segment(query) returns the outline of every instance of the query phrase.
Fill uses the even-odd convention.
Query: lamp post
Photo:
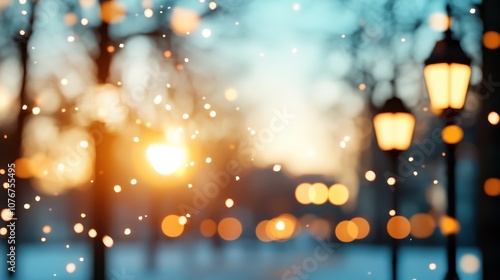
[[[425,79],[430,99],[430,104],[433,109],[443,115],[446,127],[454,124],[454,120],[459,111],[463,108],[465,101],[471,74],[470,59],[461,48],[459,40],[453,39],[449,23],[444,39],[437,42],[430,57],[425,61],[424,74]],[[455,167],[456,163],[455,156],[456,143],[447,142],[446,146],[447,150],[447,198],[448,202],[447,211],[447,215],[456,221]],[[459,278],[456,270],[456,232],[452,232],[447,235],[447,273],[444,279],[451,280],[455,280]],[[447,11],[449,16],[451,8],[447,4]]]
[[[399,153],[409,148],[411,142],[415,124],[415,118],[405,106],[401,100],[395,96],[389,99],[375,116],[373,120],[377,142],[381,150],[389,152],[391,157],[392,167],[397,172],[397,160]],[[398,241],[393,237],[391,249],[392,263],[392,279],[397,280],[397,261]],[[398,208],[398,187],[396,182],[393,186],[392,203],[392,208],[397,214]]]

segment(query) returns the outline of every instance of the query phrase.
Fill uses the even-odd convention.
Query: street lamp
[[[403,151],[409,148],[411,141],[415,124],[415,118],[405,106],[401,100],[395,96],[389,99],[375,116],[374,121],[375,132],[378,144],[381,150],[386,151],[396,150],[397,151]]]
[[[431,107],[437,111],[444,114],[446,126],[453,125],[454,116],[464,107],[467,92],[471,74],[471,60],[465,53],[461,47],[459,41],[453,38],[449,24],[443,39],[437,42],[430,57],[425,61],[424,76],[429,94]],[[447,215],[456,221],[455,166],[455,153],[456,143],[447,142],[447,194],[448,202]],[[456,232],[448,233],[447,240],[447,260],[448,264],[445,279],[454,280],[459,279],[456,270]],[[450,16],[450,6],[447,5],[448,16]]]
[[[392,166],[396,172],[397,170],[397,160],[399,153],[409,148],[411,142],[415,124],[415,118],[405,106],[401,100],[395,96],[389,99],[375,116],[373,121],[378,144],[381,150],[389,152],[391,157]],[[397,280],[397,260],[398,242],[394,237],[392,240],[392,279]],[[392,204],[392,208],[397,214],[398,208],[398,188],[395,181],[393,187]]]

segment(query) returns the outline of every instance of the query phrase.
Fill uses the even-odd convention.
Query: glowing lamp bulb
[[[184,150],[179,147],[174,146],[162,145],[155,145],[148,146],[146,153],[146,157],[156,172],[163,175],[167,175],[171,174],[181,167],[185,160],[186,156]]]

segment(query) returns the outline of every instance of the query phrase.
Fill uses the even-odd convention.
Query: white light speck
[[[145,10],[144,13],[145,17],[150,18],[152,17],[154,13],[152,9],[149,8]]]
[[[471,8],[469,12],[471,13],[469,14],[475,14],[476,13],[476,9],[475,8]]]
[[[210,37],[212,33],[210,29],[206,28],[202,30],[202,35],[204,38],[208,38]]]

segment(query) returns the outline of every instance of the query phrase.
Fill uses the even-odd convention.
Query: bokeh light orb
[[[308,191],[309,200],[315,205],[319,205],[323,204],[327,201],[329,196],[329,192],[328,188],[325,184],[321,183],[315,183],[313,184],[312,184]]]
[[[311,201],[309,195],[309,189],[311,188],[311,184],[307,183],[302,183],[298,185],[295,190],[295,196],[297,201],[301,204],[308,205],[306,204],[311,204]]]
[[[460,269],[464,272],[468,274],[473,274],[478,272],[481,266],[481,263],[479,259],[476,255],[472,254],[464,254],[460,259],[459,263]]]
[[[429,237],[433,234],[436,227],[436,223],[434,219],[431,215],[423,213],[419,213],[414,215],[410,218],[411,232],[412,235],[417,238],[425,238]]]
[[[483,38],[483,42],[484,46],[488,49],[496,49],[500,47],[500,35],[498,32],[494,31],[488,31],[484,33]]]
[[[210,219],[205,219],[207,220],[203,220],[200,224],[200,231],[203,236],[208,238],[212,237],[216,234],[217,230],[217,226],[216,222]]]
[[[221,238],[227,241],[232,241],[238,239],[242,233],[242,226],[240,222],[240,221],[235,218],[231,217],[227,217],[229,218],[225,218],[219,223],[218,228],[218,232]]]
[[[445,143],[451,144],[455,144],[459,143],[462,139],[464,134],[462,129],[459,126],[455,125],[447,125],[442,131],[442,138]]]
[[[338,206],[343,205],[348,201],[349,197],[349,192],[348,188],[344,185],[340,184],[335,184],[330,187],[329,191],[328,198],[331,204],[336,205]]]
[[[337,225],[335,230],[335,234],[338,240],[346,243],[354,241],[358,236],[359,231],[357,226],[354,222],[350,221],[342,221]]]
[[[500,179],[496,178],[489,178],[485,181],[484,186],[484,191],[487,195],[492,196],[499,196],[500,194]]]
[[[350,220],[357,226],[358,232],[356,239],[363,239],[368,236],[368,235],[370,231],[370,226],[367,220],[361,217],[357,217]]]
[[[457,234],[460,230],[460,223],[454,218],[448,216],[444,216],[439,220],[439,224],[441,232],[445,236],[453,234]]]
[[[376,174],[373,170],[369,170],[367,171],[366,171],[365,175],[365,179],[368,181],[373,182],[376,178]]]
[[[389,234],[392,238],[399,239],[403,239],[407,237],[410,233],[411,229],[411,225],[409,221],[405,217],[401,216],[393,216],[395,217],[391,217],[387,224],[387,230]]]
[[[493,125],[497,125],[500,121],[500,117],[498,113],[496,112],[490,112],[488,115],[488,119],[489,123]]]
[[[176,215],[167,215],[163,220],[161,226],[162,232],[168,237],[174,238],[179,236],[183,233],[184,229],[184,225],[180,224],[179,219],[180,217]]]
[[[269,220],[264,220],[260,222],[259,223],[256,227],[256,228],[255,232],[258,239],[263,242],[271,242],[272,240],[270,236],[267,233],[266,229],[269,222]]]

